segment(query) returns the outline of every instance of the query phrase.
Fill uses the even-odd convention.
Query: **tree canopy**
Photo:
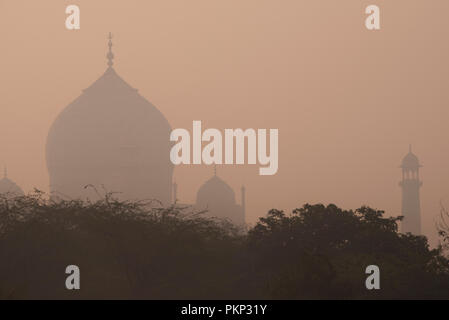
[[[165,208],[150,203],[120,201],[109,195],[97,202],[68,201],[50,201],[41,192],[21,197],[0,199],[0,298],[7,299],[90,299],[94,298],[135,299],[383,299],[449,298],[449,264],[441,248],[431,249],[425,237],[398,233],[399,218],[385,218],[384,212],[365,207],[354,210],[343,210],[334,205],[305,205],[288,213],[272,209],[252,227],[245,231],[226,221],[210,218],[187,207],[172,206]],[[70,291],[65,288],[65,267],[73,264],[79,266],[81,273],[81,291]],[[365,286],[365,267],[376,264],[380,268],[381,290],[367,290]]]

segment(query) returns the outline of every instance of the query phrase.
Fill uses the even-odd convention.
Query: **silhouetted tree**
[[[173,206],[169,208],[155,207],[146,202],[133,202],[119,201],[109,195],[94,204],[77,201],[61,201],[55,202],[45,199],[41,192],[30,196],[0,201],[0,274],[0,288],[14,297],[18,295],[23,298],[180,298],[219,297],[228,295],[233,282],[229,277],[240,236],[237,229],[224,221],[203,218],[202,214]],[[82,275],[82,291],[72,292],[65,289],[65,267],[71,264],[79,265]]]
[[[86,298],[183,299],[254,299],[259,298],[282,299],[334,298],[341,299],[386,298],[449,298],[449,265],[440,248],[430,250],[425,237],[398,233],[397,223],[401,218],[383,218],[384,212],[365,207],[355,210],[343,210],[333,205],[305,205],[288,215],[278,210],[272,210],[246,233],[226,221],[209,218],[187,207],[171,206],[165,209],[156,203],[119,201],[109,194],[97,202],[67,201],[52,201],[38,191],[31,195],[14,198],[0,198],[0,299],[54,298],[71,299]],[[81,268],[81,291],[65,290],[65,267],[73,263]],[[381,291],[368,291],[365,287],[365,268],[372,264],[379,265],[381,272]]]
[[[430,249],[425,237],[398,233],[397,222],[402,218],[383,218],[384,212],[365,207],[352,211],[343,210],[333,205],[306,205],[302,208],[294,210],[291,215],[286,215],[283,211],[271,210],[266,218],[261,218],[258,224],[248,234],[248,245],[254,268],[258,274],[258,283],[268,283],[267,297],[289,299],[306,298],[449,298],[449,263],[441,254],[440,249]],[[381,291],[368,291],[365,287],[365,267],[375,264],[379,266],[381,271]]]

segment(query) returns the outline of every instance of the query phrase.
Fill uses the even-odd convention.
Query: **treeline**
[[[343,210],[333,205],[305,205],[289,214],[273,209],[252,228],[244,230],[226,221],[209,218],[203,214],[182,207],[156,208],[144,202],[122,202],[108,195],[99,202],[63,201],[55,202],[47,199],[41,192],[12,199],[0,198],[0,299],[259,299],[449,299],[449,262],[444,256],[441,248],[430,249],[426,237],[400,234],[397,225],[400,218],[385,218],[382,212],[365,207],[355,210]],[[365,267],[375,264],[380,268],[381,290],[367,290],[365,286]],[[69,265],[77,265],[81,271],[81,290],[67,290],[65,268]]]

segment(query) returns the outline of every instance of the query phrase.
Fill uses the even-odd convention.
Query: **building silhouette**
[[[47,138],[46,155],[47,166],[50,178],[50,191],[53,199],[66,199],[97,200],[106,193],[113,192],[115,197],[124,200],[159,200],[164,206],[178,200],[178,184],[172,183],[174,166],[169,157],[171,147],[170,136],[171,128],[167,120],[161,112],[121,78],[114,69],[114,55],[112,51],[112,36],[109,35],[107,62],[107,68],[103,75],[89,87],[60,113],[52,125]],[[208,211],[207,215],[222,218],[226,218],[238,224],[245,224],[245,191],[242,187],[242,205],[236,204],[234,191],[215,172],[214,176],[200,187],[197,194],[196,209]]]
[[[405,233],[409,232],[416,235],[421,235],[420,194],[419,190],[422,185],[419,175],[419,169],[421,166],[416,155],[413,154],[410,145],[409,149],[409,153],[403,158],[401,166],[402,170],[402,180],[399,184],[402,189],[402,216],[404,216],[401,226],[401,231]]]
[[[2,197],[11,198],[17,197],[19,196],[23,196],[24,194],[23,190],[14,182],[8,178],[7,174],[7,170],[5,166],[3,178],[1,179],[0,180],[0,194]]]
[[[197,193],[195,208],[199,210],[207,210],[207,214],[210,216],[229,220],[238,225],[245,225],[245,208],[246,202],[245,187],[242,187],[241,192],[241,205],[237,205],[235,194],[231,187],[223,180],[218,177],[215,169],[214,176],[205,182],[199,189]]]
[[[95,200],[106,193],[112,192],[118,199],[135,200],[157,199],[166,205],[171,201],[173,166],[169,158],[170,149],[172,144],[169,139],[171,128],[163,114],[118,75],[114,68],[114,55],[112,51],[112,37],[110,34],[108,43],[107,68],[103,75],[89,87],[60,113],[52,125],[48,135],[46,147],[46,158],[50,181],[50,191],[52,196],[64,199],[88,199]]]

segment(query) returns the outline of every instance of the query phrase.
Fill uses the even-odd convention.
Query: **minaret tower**
[[[245,186],[242,186],[241,189],[241,205],[243,213],[244,219],[246,218],[246,190]]]
[[[178,183],[177,185],[176,180],[173,184],[173,204],[176,204],[178,199],[177,196],[178,198]]]
[[[406,233],[409,232],[416,235],[421,235],[420,197],[419,190],[422,185],[419,175],[419,169],[421,166],[417,157],[413,154],[410,145],[409,152],[404,158],[401,165],[402,171],[402,180],[399,184],[402,189],[402,216],[404,216],[401,229],[402,233]]]

